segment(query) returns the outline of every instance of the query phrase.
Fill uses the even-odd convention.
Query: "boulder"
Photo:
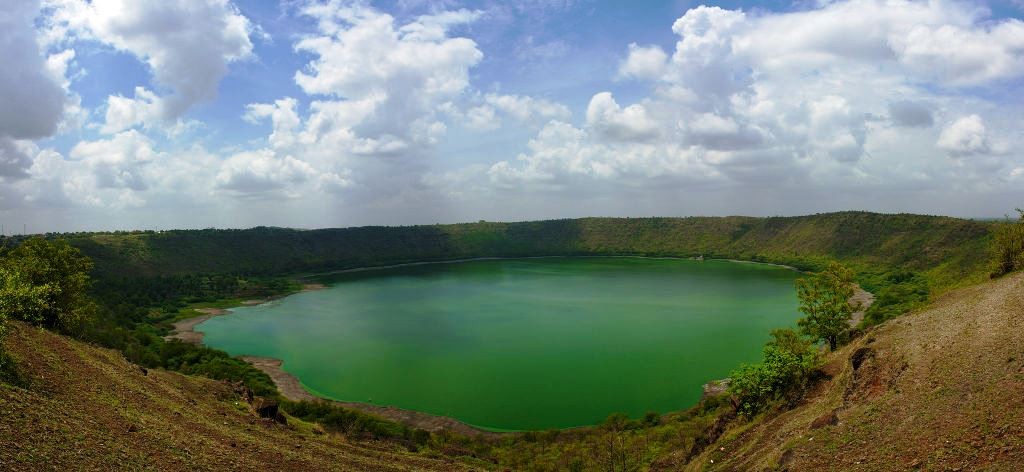
[[[281,424],[286,424],[286,419],[281,411],[280,411],[278,402],[276,400],[259,397],[255,397],[251,403],[252,409],[255,414],[261,418],[270,419]]]

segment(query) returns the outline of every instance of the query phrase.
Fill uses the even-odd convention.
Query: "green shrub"
[[[1017,209],[1020,216],[1018,220],[1014,222],[1008,220],[999,224],[994,228],[992,246],[996,262],[996,266],[991,275],[997,277],[1024,268],[1024,210]]]
[[[93,263],[63,239],[51,240],[34,237],[24,241],[14,249],[6,252],[0,260],[0,313],[4,313],[9,319],[19,319],[32,324],[69,333],[79,334],[83,326],[93,315],[96,306],[85,294],[90,282],[88,275]]]
[[[818,363],[817,352],[813,344],[791,329],[772,331],[773,340],[767,343],[764,349],[764,360],[761,364],[751,365],[743,365],[731,374],[730,379],[729,391],[739,399],[740,411],[750,417],[762,411],[774,401],[785,398],[793,400],[801,396],[813,371]]]
[[[358,411],[345,408],[323,401],[284,401],[281,406],[289,414],[305,421],[318,423],[327,430],[337,432],[354,437],[363,437],[368,436],[373,438],[402,440],[410,445],[423,446],[430,440],[430,433],[421,429],[411,428],[399,423],[391,421]]]

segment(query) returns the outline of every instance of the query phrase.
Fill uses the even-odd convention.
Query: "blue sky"
[[[8,15],[0,17],[0,58],[7,66],[0,75],[0,161],[0,220],[9,228],[25,225],[44,231],[267,225],[313,227],[596,216],[782,215],[853,209],[997,217],[1024,203],[1024,115],[1024,5],[1018,0],[998,2],[848,0],[832,2],[635,2],[552,0],[509,2],[183,0],[179,1],[75,0],[14,0]]]

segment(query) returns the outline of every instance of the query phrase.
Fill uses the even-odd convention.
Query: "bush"
[[[90,282],[88,275],[93,263],[64,240],[48,240],[34,236],[13,249],[5,253],[0,261],[0,312],[12,319],[19,319],[35,325],[68,333],[79,334],[83,326],[93,315],[96,305],[85,295]]]
[[[996,262],[996,266],[991,275],[997,277],[1024,268],[1024,210],[1017,209],[1020,216],[1016,222],[1012,222],[1008,219],[996,226],[994,230],[992,246]]]
[[[731,374],[730,379],[729,391],[739,399],[740,409],[746,416],[754,416],[775,401],[784,398],[794,401],[802,395],[812,372],[817,366],[817,352],[812,343],[791,329],[772,331],[773,340],[767,343],[764,349],[764,362],[756,365],[743,365]]]
[[[429,432],[421,429],[410,428],[401,424],[358,411],[345,408],[323,401],[284,401],[281,406],[288,414],[305,421],[318,423],[327,430],[341,433],[353,437],[369,436],[373,438],[402,440],[411,445],[421,446],[426,444],[431,437]]]

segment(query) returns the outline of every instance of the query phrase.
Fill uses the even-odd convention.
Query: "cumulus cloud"
[[[29,141],[15,140],[4,137],[0,137],[0,178],[15,179],[27,177],[29,168],[32,164],[32,155],[33,147]]]
[[[59,67],[66,62],[66,54],[50,61],[41,54],[33,22],[39,11],[39,1],[14,0],[5,3],[4,11],[0,16],[0,71],[0,148],[0,178],[20,178],[26,176],[32,159],[26,151],[28,144],[22,141],[42,138],[55,134],[62,119],[66,102],[66,95],[61,83],[64,71]]]
[[[640,104],[633,104],[623,109],[615,100],[610,92],[602,92],[593,96],[587,108],[586,115],[586,126],[610,140],[619,141],[644,141],[656,138],[659,134],[658,123],[650,117],[644,106]]]
[[[619,73],[620,77],[643,79],[651,80],[660,78],[663,74],[668,56],[659,46],[649,46],[643,47],[639,46],[635,43],[630,43],[627,59],[620,64]]]
[[[1001,168],[998,162],[977,163],[991,168],[959,169],[933,167],[935,146],[953,156],[996,154],[1007,151],[1006,141],[995,140],[980,115],[954,121],[942,131],[932,128],[940,109],[976,107],[992,111],[992,107],[962,88],[1024,76],[1018,62],[1024,57],[1018,20],[988,20],[985,11],[962,3],[854,0],[822,3],[818,8],[788,13],[748,13],[703,5],[689,10],[671,25],[678,38],[673,51],[630,43],[615,76],[650,83],[651,95],[621,106],[609,91],[592,97],[581,129],[560,121],[544,128],[528,145],[529,152],[476,171],[476,182],[483,178],[496,188],[515,189],[528,183],[542,183],[575,194],[595,182],[613,180],[626,189],[667,179],[679,185],[713,185],[717,188],[768,186],[795,194],[810,187],[879,186],[892,189],[932,185],[951,177],[971,178]],[[467,185],[467,171],[430,175],[431,185]],[[912,134],[898,130],[915,127]]]
[[[542,124],[552,120],[568,120],[571,116],[570,110],[564,105],[544,99],[520,95],[505,95],[490,93],[483,96],[483,104],[471,108],[465,113],[464,120],[465,124],[472,129],[483,130],[491,130],[499,128],[502,123],[502,116],[507,116],[513,119],[517,124]]]
[[[1001,142],[994,141],[990,136],[982,118],[977,115],[969,115],[956,120],[943,129],[936,143],[938,147],[954,157],[962,157],[976,155],[984,155],[1003,152],[1006,150]]]
[[[133,55],[148,65],[156,84],[170,91],[163,96],[141,87],[136,89],[134,97],[111,96],[108,100],[107,120],[102,129],[110,134],[138,125],[173,125],[195,104],[213,99],[216,95],[219,82],[227,73],[229,63],[252,57],[253,44],[250,39],[255,27],[227,0],[182,0],[160,1],[114,0],[63,0],[56,2],[56,10],[51,17],[51,29],[60,33],[73,33],[80,39],[97,41]]]
[[[345,158],[336,154],[394,156],[435,144],[448,128],[439,116],[441,107],[459,97],[469,86],[469,70],[484,57],[475,42],[467,38],[449,36],[450,28],[478,19],[479,12],[460,10],[420,16],[405,24],[397,24],[393,17],[365,5],[336,2],[308,4],[301,12],[317,22],[317,34],[301,39],[295,46],[295,50],[312,54],[316,57],[295,75],[295,81],[305,93],[323,98],[311,102],[309,115],[297,139],[307,148],[294,154],[325,161],[324,149],[333,149],[335,161]]]
[[[238,194],[245,195],[259,195],[274,191],[284,190],[283,194],[287,196],[295,196],[295,194],[287,191],[288,186],[304,182],[316,174],[314,170],[309,164],[289,156],[279,158],[270,150],[238,153],[226,159],[217,173],[215,180],[218,188]]]

